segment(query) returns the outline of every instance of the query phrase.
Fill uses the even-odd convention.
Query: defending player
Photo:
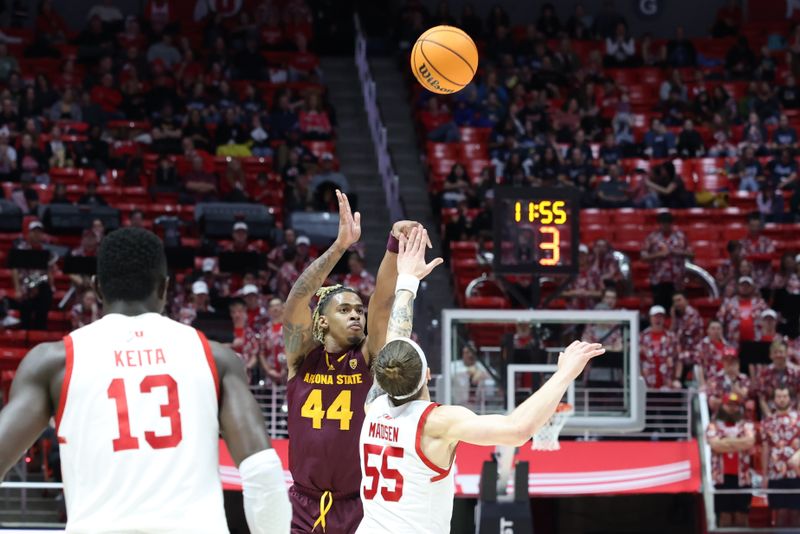
[[[362,511],[359,489],[361,479],[358,464],[358,436],[364,417],[363,407],[372,382],[370,362],[383,345],[396,282],[396,249],[392,251],[391,241],[419,224],[409,221],[395,222],[387,252],[379,268],[375,292],[370,301],[367,324],[370,335],[365,336],[365,311],[362,301],[353,289],[341,286],[326,287],[318,290],[347,249],[360,238],[360,213],[353,214],[346,196],[337,190],[339,206],[339,232],[335,243],[303,272],[291,290],[286,302],[283,329],[289,370],[287,390],[290,470],[295,483],[289,492],[293,507],[292,534],[323,532],[330,534],[352,534],[360,522]],[[320,297],[312,314],[309,305],[314,294]]]
[[[431,266],[425,262],[423,245],[418,232],[414,231],[407,242],[401,237],[397,264],[398,276],[396,295],[390,318],[386,345],[380,352],[373,366],[375,381],[360,437],[362,479],[361,494],[365,514],[356,534],[449,533],[454,493],[454,481],[451,469],[457,444],[461,441],[481,445],[521,446],[551,417],[571,382],[579,375],[590,359],[603,353],[601,345],[575,341],[559,356],[558,370],[538,391],[509,414],[479,416],[463,406],[440,406],[431,402],[427,386],[430,374],[424,353],[409,337],[412,331],[413,303],[420,280],[430,272]]]
[[[291,512],[279,459],[270,445],[260,411],[247,385],[241,363],[229,349],[208,340],[200,332],[160,315],[165,305],[168,285],[166,260],[162,242],[154,234],[136,227],[114,231],[103,240],[97,259],[96,292],[104,301],[105,317],[74,332],[58,342],[41,344],[32,349],[19,366],[7,406],[0,413],[0,479],[44,430],[54,413],[59,441],[69,533],[149,532],[154,533],[228,533],[218,459],[219,433],[223,435],[243,478],[245,513],[252,533],[288,533]]]

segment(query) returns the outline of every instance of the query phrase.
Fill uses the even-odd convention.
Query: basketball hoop
[[[559,435],[568,418],[574,414],[574,409],[572,405],[563,402],[560,403],[552,417],[533,435],[532,446],[532,450],[552,451],[560,449],[559,439]]]

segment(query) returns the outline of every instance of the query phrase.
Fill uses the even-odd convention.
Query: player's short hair
[[[324,314],[325,308],[334,295],[345,292],[350,292],[357,295],[359,294],[352,288],[338,284],[331,286],[325,286],[316,291],[316,295],[318,300],[312,314],[312,334],[314,339],[320,343],[324,343],[324,333],[319,323],[320,316]]]
[[[151,232],[140,228],[126,227],[111,232],[102,240],[97,256],[97,279],[105,302],[126,301],[144,301],[156,291],[167,275],[167,263],[163,243],[160,238]]]
[[[402,339],[395,339],[386,344],[380,351],[373,367],[375,379],[379,386],[392,398],[402,397],[412,394],[409,398],[394,401],[396,405],[415,399],[421,390],[416,391],[417,395],[412,395],[419,386],[420,376],[424,372],[422,368],[423,362],[416,348],[410,343]]]

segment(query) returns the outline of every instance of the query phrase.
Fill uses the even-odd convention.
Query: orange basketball
[[[452,94],[464,88],[474,77],[478,64],[478,54],[476,46],[470,36],[460,29],[452,26],[442,25],[429,29],[418,38],[411,52],[410,62],[412,70],[417,80],[428,90],[440,94]]]

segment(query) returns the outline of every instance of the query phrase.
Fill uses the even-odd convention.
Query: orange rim
[[[561,412],[572,411],[574,407],[570,404],[565,402],[561,402],[558,406],[556,410],[557,413]]]

